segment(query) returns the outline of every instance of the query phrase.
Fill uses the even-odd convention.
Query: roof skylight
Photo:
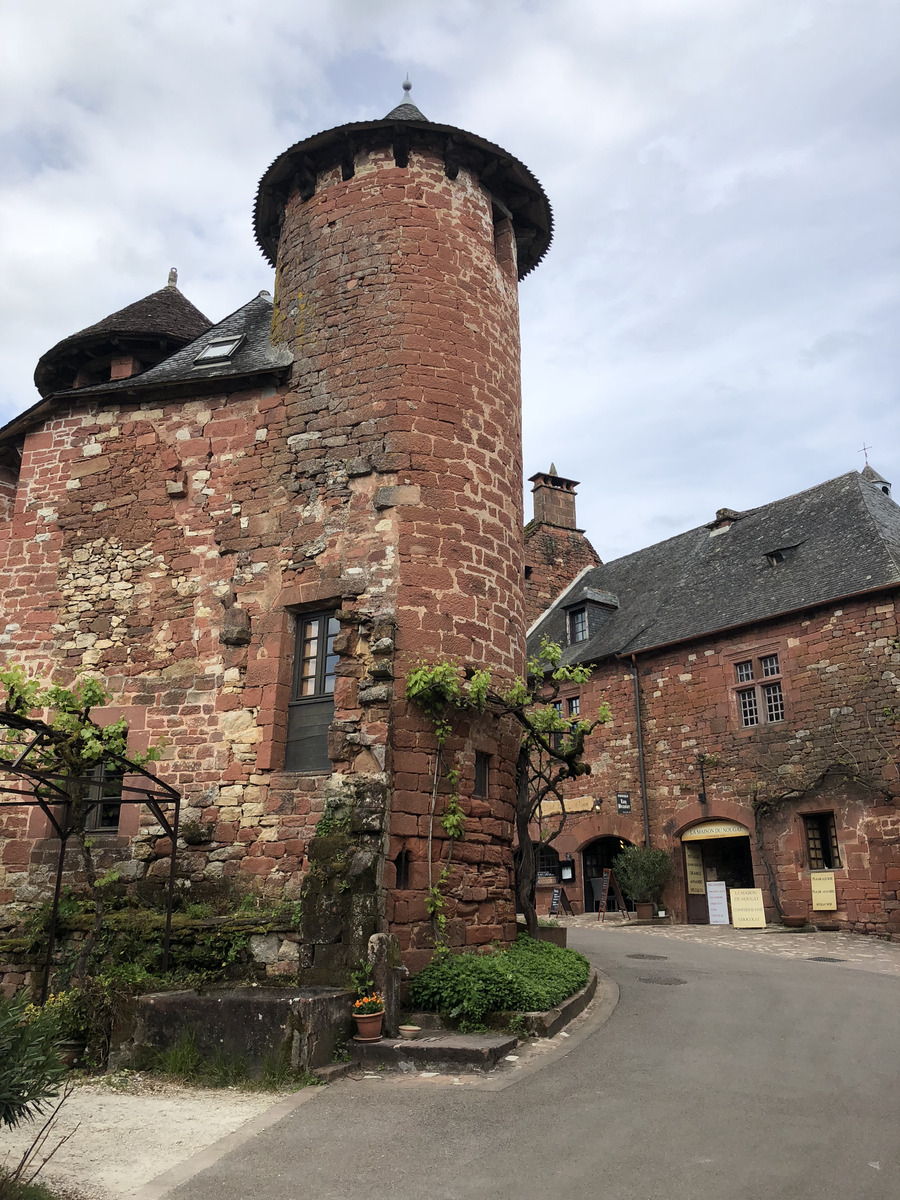
[[[232,357],[243,339],[243,335],[238,335],[231,337],[210,341],[197,356],[194,360],[194,365],[205,365],[224,361]]]

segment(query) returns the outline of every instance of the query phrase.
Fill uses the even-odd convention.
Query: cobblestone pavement
[[[731,927],[700,925],[636,925],[614,919],[600,922],[595,915],[561,918],[560,924],[572,928],[595,931],[599,937],[615,937],[619,931],[626,928],[651,940],[675,939],[684,942],[744,950],[786,958],[811,959],[820,956],[842,960],[837,966],[848,969],[858,969],[889,975],[900,976],[900,944],[853,933],[829,932],[807,933],[786,929],[782,926],[770,926],[765,930],[738,930]]]

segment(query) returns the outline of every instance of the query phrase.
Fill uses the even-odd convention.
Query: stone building
[[[719,880],[733,887],[761,887],[769,919],[814,917],[818,924],[900,938],[900,701],[900,630],[900,513],[886,481],[868,465],[791,497],[742,513],[722,508],[710,523],[602,566],[589,563],[593,548],[569,549],[577,538],[573,482],[555,475],[536,476],[536,516],[552,511],[543,491],[555,489],[557,554],[525,552],[534,579],[549,563],[565,578],[567,561],[588,563],[564,585],[528,632],[531,646],[545,636],[564,645],[564,661],[591,664],[593,676],[582,689],[567,685],[559,699],[564,715],[590,715],[603,700],[612,707],[613,723],[587,740],[592,773],[571,787],[565,831],[542,853],[538,909],[546,911],[552,888],[562,883],[576,911],[594,911],[597,882],[624,845],[647,843],[672,850],[676,870],[663,902],[677,921],[707,921],[705,882]],[[812,883],[834,876],[836,908],[812,909]]]
[[[35,377],[42,398],[0,431],[4,519],[0,536],[0,639],[4,656],[44,678],[85,668],[103,677],[114,700],[106,716],[127,715],[135,749],[165,739],[160,773],[182,792],[194,836],[179,849],[179,872],[194,883],[227,878],[270,895],[295,897],[313,862],[319,885],[305,900],[311,978],[347,965],[376,928],[396,933],[410,967],[427,959],[434,931],[425,906],[429,885],[441,883],[450,945],[480,944],[514,937],[511,836],[516,734],[489,718],[472,719],[452,744],[468,826],[446,881],[439,881],[448,848],[440,822],[442,781],[435,806],[435,731],[404,699],[404,674],[421,658],[450,657],[512,679],[524,664],[518,282],[540,261],[550,243],[552,215],[542,188],[523,163],[478,136],[426,120],[408,98],[382,120],[348,124],[301,141],[274,161],[259,185],[254,216],[257,241],[275,271],[274,298],[264,291],[214,326],[182,296],[172,275],[168,287],[61,342],[42,357]],[[32,901],[42,894],[55,844],[38,810],[0,809],[0,901]],[[99,852],[128,879],[161,873],[168,844],[138,807],[97,809]]]

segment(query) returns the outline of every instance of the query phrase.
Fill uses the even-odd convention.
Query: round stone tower
[[[517,286],[550,245],[552,218],[546,195],[529,170],[504,150],[470,133],[428,121],[407,98],[382,120],[348,124],[302,141],[277,158],[261,180],[255,211],[256,240],[277,271],[272,336],[294,354],[289,410],[305,517],[318,537],[316,589],[298,592],[299,610],[331,591],[340,599],[335,713],[329,752],[334,762],[339,733],[364,739],[369,769],[382,768],[390,811],[385,886],[388,924],[407,949],[427,951],[431,930],[423,900],[447,853],[439,820],[430,817],[435,755],[434,731],[403,700],[403,680],[410,664],[451,658],[463,667],[489,666],[500,678],[520,674],[524,665],[521,415]],[[469,821],[445,887],[450,944],[506,939],[513,934],[511,827],[516,736],[488,720],[468,727],[445,756],[461,770],[460,796]],[[433,862],[426,862],[430,821]]]

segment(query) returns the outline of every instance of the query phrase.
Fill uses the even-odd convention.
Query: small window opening
[[[570,718],[577,717],[580,715],[580,697],[570,697],[567,701],[567,713]]]
[[[531,565],[526,565],[524,569],[524,576],[526,580],[530,580],[532,576],[533,569]]]
[[[536,846],[537,874],[538,878],[542,878],[546,881],[551,879],[558,883],[560,875],[560,861],[558,852],[550,846]]]
[[[806,835],[810,870],[829,870],[842,867],[836,833],[833,813],[810,814],[803,817]]]
[[[753,680],[753,667],[752,660],[735,663],[735,668],[737,681],[741,683],[748,682]]]
[[[475,754],[473,795],[480,798],[488,798],[489,792],[491,755],[477,750]]]
[[[399,852],[394,861],[396,873],[396,888],[399,890],[407,890],[410,885],[410,854],[408,850],[404,848]]]
[[[516,269],[515,235],[510,211],[494,196],[492,203],[493,236],[495,257],[498,264],[507,274]]]
[[[97,832],[117,833],[122,799],[123,775],[108,768],[101,764],[92,773],[93,782],[90,787],[88,799],[94,803],[94,807],[89,811],[85,824],[86,829]]]

